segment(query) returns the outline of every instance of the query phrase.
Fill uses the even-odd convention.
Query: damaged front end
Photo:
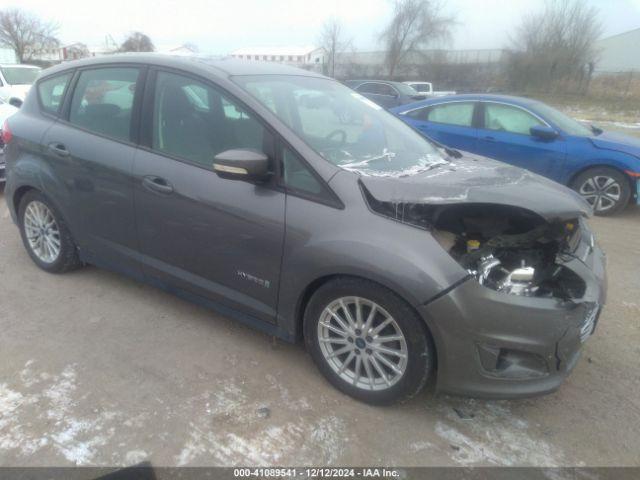
[[[420,306],[420,312],[428,323],[438,346],[438,389],[450,393],[497,398],[509,398],[547,393],[556,389],[577,361],[582,343],[593,331],[606,296],[604,258],[584,220],[585,210],[569,207],[574,198],[557,195],[555,201],[551,195],[531,202],[531,209],[507,204],[504,196],[492,203],[488,189],[474,199],[470,189],[463,195],[420,198],[404,190],[385,195],[380,183],[361,182],[364,196],[371,210],[386,217],[424,229],[429,232],[440,245],[467,273],[467,280],[436,295]],[[544,212],[543,201],[553,206]]]

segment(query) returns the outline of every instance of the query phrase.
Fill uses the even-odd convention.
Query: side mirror
[[[592,131],[596,136],[602,134],[603,132],[604,131],[600,128],[594,125],[590,125],[590,128]]]
[[[232,149],[219,153],[214,157],[213,170],[222,178],[235,180],[256,181],[263,181],[269,176],[269,158],[262,152],[250,149]]]
[[[8,103],[13,106],[17,108],[19,108],[22,106],[23,102],[21,99],[14,97],[12,97],[9,101]]]
[[[556,139],[559,135],[557,131],[552,128],[547,126],[538,125],[530,128],[530,132],[531,136],[538,138],[542,140],[550,141]]]

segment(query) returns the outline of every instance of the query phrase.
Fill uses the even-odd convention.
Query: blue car
[[[492,158],[533,171],[575,189],[589,202],[597,215],[611,215],[621,210],[631,201],[638,202],[640,187],[640,140],[620,134],[605,132],[595,127],[589,128],[546,104],[531,99],[498,95],[471,94],[436,98],[400,106],[389,110],[426,136],[449,147]]]

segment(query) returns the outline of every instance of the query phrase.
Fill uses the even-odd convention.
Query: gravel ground
[[[0,450],[0,466],[44,465],[125,465],[147,460],[157,466],[186,465],[288,464],[385,465],[520,465],[575,466],[639,465],[640,415],[640,207],[629,208],[621,217],[590,221],[609,257],[610,297],[595,336],[588,341],[576,369],[559,391],[545,397],[516,401],[482,401],[441,396],[428,389],[407,404],[384,408],[370,407],[339,394],[322,378],[301,346],[285,344],[163,292],[93,267],[59,277],[39,271],[27,256],[0,193]]]

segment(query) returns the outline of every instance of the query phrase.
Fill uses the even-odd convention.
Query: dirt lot
[[[105,271],[89,268],[59,277],[38,270],[25,253],[4,201],[0,202],[0,465],[122,465],[148,460],[155,465],[310,464],[377,465],[639,465],[640,409],[640,208],[630,208],[620,217],[590,221],[609,256],[610,297],[595,336],[589,340],[577,368],[557,393],[537,399],[492,402],[436,396],[429,389],[407,404],[386,408],[372,408],[337,393],[320,375],[301,346],[284,344],[170,295]]]

